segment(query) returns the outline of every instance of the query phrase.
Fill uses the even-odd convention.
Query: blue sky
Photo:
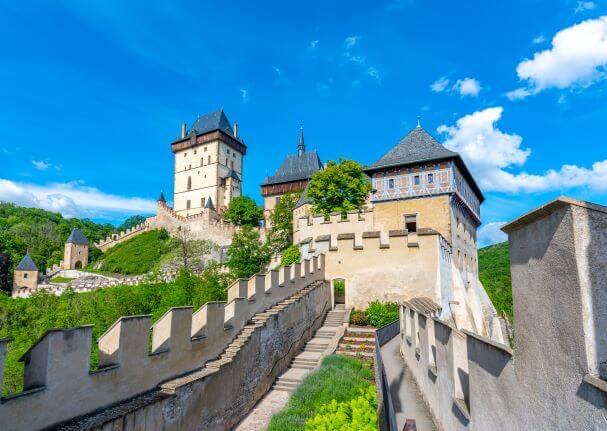
[[[0,38],[4,41],[0,54],[0,200],[61,211],[64,215],[119,222],[128,215],[152,212],[160,190],[172,192],[172,155],[168,144],[177,136],[182,120],[191,124],[198,115],[223,107],[250,148],[245,160],[244,191],[260,202],[259,183],[278,166],[285,154],[296,150],[298,127],[303,123],[307,147],[319,151],[323,161],[347,156],[368,165],[381,156],[414,126],[419,114],[424,127],[447,146],[460,152],[486,194],[480,238],[483,243],[499,240],[499,225],[562,193],[607,205],[607,153],[605,149],[607,37],[607,3],[603,1],[512,1],[504,2],[393,0],[382,2],[357,1],[339,2],[208,2],[122,1],[0,2]]]

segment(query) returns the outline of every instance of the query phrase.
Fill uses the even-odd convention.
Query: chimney
[[[238,124],[236,123],[234,123],[233,130],[233,136],[236,138],[238,138]]]
[[[182,139],[186,137],[186,124],[184,121],[181,126],[181,137]]]

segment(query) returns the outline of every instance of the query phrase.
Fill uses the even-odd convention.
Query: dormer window
[[[434,182],[434,177],[433,173],[429,173],[428,176],[428,183],[431,184]]]
[[[419,185],[420,183],[420,177],[419,175],[415,175],[414,178],[414,185]]]

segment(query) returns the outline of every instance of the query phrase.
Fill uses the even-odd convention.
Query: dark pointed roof
[[[160,195],[158,199],[158,202],[161,202],[166,203],[166,200],[163,192],[161,191]]]
[[[288,155],[273,176],[266,177],[261,186],[309,179],[313,174],[322,168],[322,164],[319,156],[316,151],[311,151],[309,152],[305,152],[301,155],[293,154]]]
[[[88,241],[81,230],[77,228],[74,228],[71,233],[66,242],[66,244],[72,243],[73,244],[79,244],[88,245]]]
[[[391,149],[378,160],[365,169],[366,174],[371,175],[375,172],[382,171],[388,168],[393,168],[426,162],[448,160],[454,160],[462,173],[470,185],[477,195],[481,202],[485,199],[483,195],[459,154],[446,148],[419,125],[412,130]]]
[[[456,152],[449,150],[439,143],[419,125],[411,131],[395,146],[367,169],[374,170],[378,168],[392,167],[432,160],[450,158],[458,156]]]
[[[211,209],[215,209],[213,202],[211,197],[209,197],[206,202],[204,208]]]
[[[225,179],[230,178],[234,179],[238,181],[241,181],[241,179],[234,169],[230,169],[230,170],[226,176]]]
[[[232,127],[222,108],[220,110],[198,117],[190,129],[190,132],[194,131],[197,134],[202,134],[218,130],[220,130],[232,136],[234,135]]]
[[[15,270],[30,271],[37,271],[38,269],[33,260],[29,254],[29,252],[26,252],[26,254],[15,268]]]
[[[306,204],[310,204],[313,202],[312,201],[307,194],[309,186],[309,182],[302,192],[298,200],[295,205],[295,208],[298,208]]]

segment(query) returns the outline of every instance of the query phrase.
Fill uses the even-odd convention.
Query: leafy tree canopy
[[[136,215],[128,218],[120,225],[115,229],[119,232],[120,232],[134,227],[146,221],[146,217],[141,215]]]
[[[233,275],[238,278],[247,278],[260,271],[269,263],[271,255],[269,248],[260,238],[259,232],[255,229],[249,226],[245,226],[241,231],[234,234],[231,244],[228,249],[228,260],[227,265],[230,269]]]
[[[111,224],[98,224],[88,219],[64,218],[60,214],[47,211],[41,209],[20,207],[9,203],[0,203],[0,253],[7,253],[10,257],[10,262],[8,270],[9,285],[11,283],[13,270],[28,249],[31,256],[41,271],[53,264],[58,263],[63,257],[64,244],[73,228],[80,228],[91,244],[105,238],[113,232],[114,228]],[[99,255],[93,247],[90,256],[92,260]]]
[[[315,173],[311,179],[307,193],[312,202],[313,212],[321,214],[327,217],[333,212],[338,212],[344,214],[349,211],[358,210],[363,206],[368,195],[371,190],[371,184],[368,178],[364,173],[361,165],[353,160],[346,160],[340,159],[339,162],[331,161],[328,162],[325,169]]]
[[[286,248],[282,254],[281,261],[281,265],[286,266],[300,261],[301,257],[301,253],[299,247],[293,244]]]
[[[245,196],[240,196],[232,199],[228,208],[224,214],[224,219],[238,226],[258,226],[260,221],[263,217],[263,210],[256,203],[253,199]]]
[[[271,227],[268,235],[268,239],[273,252],[279,252],[285,249],[291,245],[293,233],[293,210],[301,194],[289,192],[282,196],[270,216]]]

